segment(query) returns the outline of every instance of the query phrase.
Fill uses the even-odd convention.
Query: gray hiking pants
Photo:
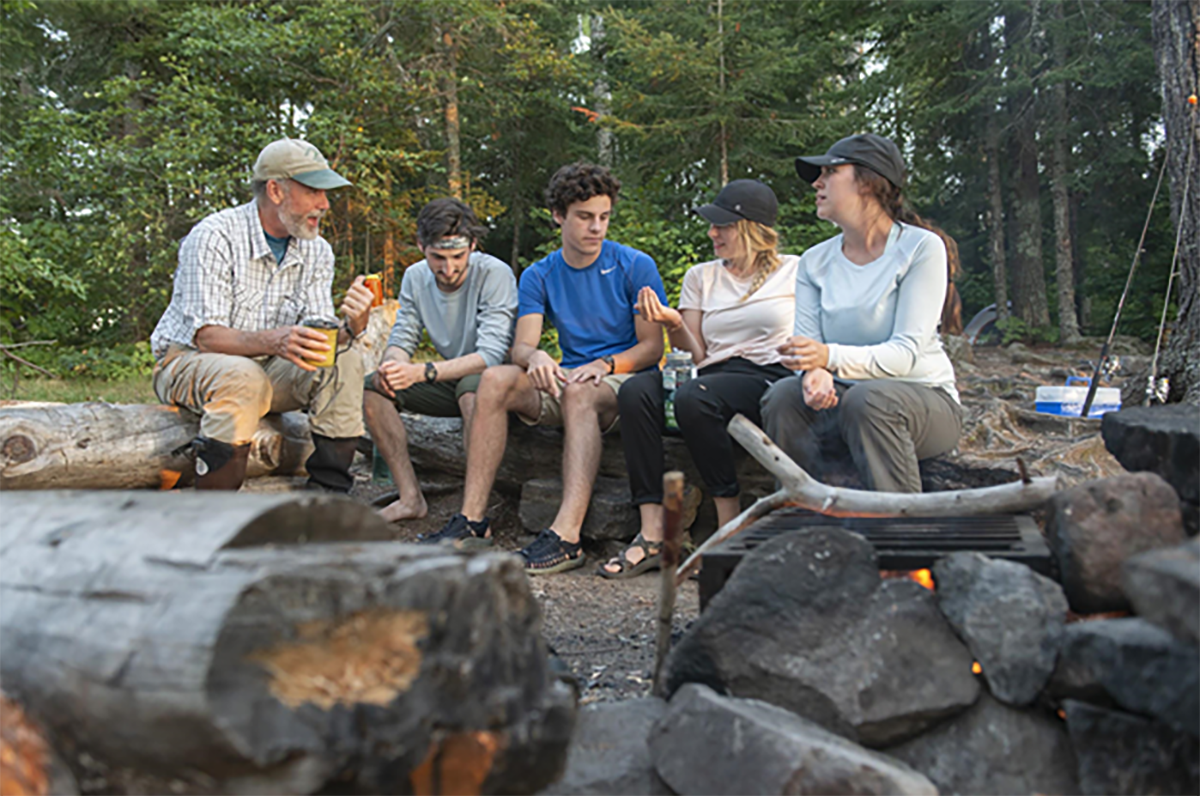
[[[827,460],[848,450],[867,489],[891,492],[922,492],[918,461],[945,453],[956,447],[962,428],[962,407],[942,389],[896,380],[861,381],[849,386],[837,382],[838,406],[820,412],[805,405],[799,377],[778,380],[762,398],[762,414],[767,435],[802,468],[822,480]]]

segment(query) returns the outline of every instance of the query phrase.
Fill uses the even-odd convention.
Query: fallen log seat
[[[367,792],[534,792],[555,779],[563,764],[574,716],[574,697],[548,674],[539,611],[517,559],[497,552],[466,558],[447,551],[391,542],[391,529],[367,505],[325,495],[41,491],[4,493],[0,553],[0,682],[49,732],[108,764],[182,780],[205,792],[310,793],[329,782]]]

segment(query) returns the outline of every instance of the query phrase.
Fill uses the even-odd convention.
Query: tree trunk
[[[718,26],[719,48],[719,100],[721,109],[725,109],[726,66],[725,61],[725,45],[723,11],[724,7],[723,0],[717,0],[716,10]],[[719,125],[720,151],[720,185],[722,189],[729,181],[728,156],[728,137],[725,119],[722,118]]]
[[[32,715],[52,731],[107,764],[180,779],[213,792],[309,793],[346,774],[355,779],[353,792],[419,792],[430,768],[440,792],[533,792],[552,780],[565,758],[574,700],[548,677],[537,606],[516,558],[498,553],[465,558],[446,551],[388,542],[392,529],[367,506],[341,498],[189,493],[37,492],[5,495],[4,567],[0,574],[0,678]]]
[[[1200,0],[1152,0],[1152,18],[1155,55],[1162,83],[1172,218],[1179,240],[1176,286],[1178,298],[1178,311],[1159,374],[1170,378],[1169,401],[1200,404],[1200,128],[1197,124],[1198,106],[1189,103],[1189,97],[1195,97],[1200,87]]]
[[[1051,182],[1056,248],[1056,281],[1059,317],[1060,343],[1072,343],[1078,341],[1080,336],[1075,307],[1075,272],[1072,255],[1073,249],[1071,237],[1067,132],[1068,123],[1066,79],[1061,73],[1052,90],[1052,137]],[[1053,39],[1054,65],[1059,70],[1065,70],[1067,62],[1062,3],[1053,3],[1053,9],[1057,24]]]
[[[447,157],[448,185],[450,194],[456,198],[462,199],[462,180],[459,106],[457,94],[457,59],[456,44],[451,30],[445,29],[440,36],[444,74],[443,79],[443,103]]]
[[[1039,328],[1050,325],[1042,253],[1042,233],[1038,163],[1036,99],[1032,87],[1020,87],[1013,95],[1014,132],[1013,145],[1017,171],[1013,206],[1015,227],[1012,279],[1014,312],[1028,327]],[[1006,16],[1006,34],[1010,49],[1015,51],[1018,79],[1029,80],[1032,69],[1032,39],[1035,34],[1029,13],[1022,9]]]
[[[599,14],[594,14],[589,19],[591,38],[590,52],[597,68],[597,76],[593,88],[597,117],[597,163],[610,169],[614,162],[614,138],[612,130],[605,126],[604,121],[611,113],[611,93],[605,64],[607,47],[604,18]]]
[[[1002,185],[1000,170],[1000,153],[998,134],[995,130],[997,117],[993,114],[986,141],[986,157],[988,164],[988,192],[989,204],[987,214],[988,235],[992,261],[992,269],[995,303],[998,322],[1004,322],[1009,318],[1004,209]]]
[[[193,465],[186,457],[171,455],[174,450],[192,440],[199,431],[198,417],[179,408],[162,405],[120,405],[94,402],[79,404],[43,404],[0,408],[0,489],[112,489],[171,488],[181,479],[187,484],[193,476]],[[247,476],[300,474],[312,449],[307,417],[298,411],[263,418],[253,439]]]

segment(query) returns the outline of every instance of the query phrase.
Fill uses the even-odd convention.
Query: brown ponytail
[[[941,332],[945,334],[961,334],[963,330],[961,299],[954,284],[960,273],[960,262],[958,248],[955,240],[936,225],[921,217],[910,207],[901,190],[886,178],[869,168],[854,164],[856,182],[867,187],[868,193],[876,198],[887,215],[893,220],[928,230],[935,233],[944,243],[947,255],[947,291],[941,315]]]

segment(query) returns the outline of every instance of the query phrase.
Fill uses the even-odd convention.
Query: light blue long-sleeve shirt
[[[883,254],[872,262],[860,266],[847,259],[842,252],[842,234],[808,249],[801,258],[797,275],[795,333],[829,345],[829,369],[840,379],[852,381],[891,378],[942,388],[958,401],[953,367],[942,346],[938,329],[948,284],[946,246],[932,231],[894,221]]]

